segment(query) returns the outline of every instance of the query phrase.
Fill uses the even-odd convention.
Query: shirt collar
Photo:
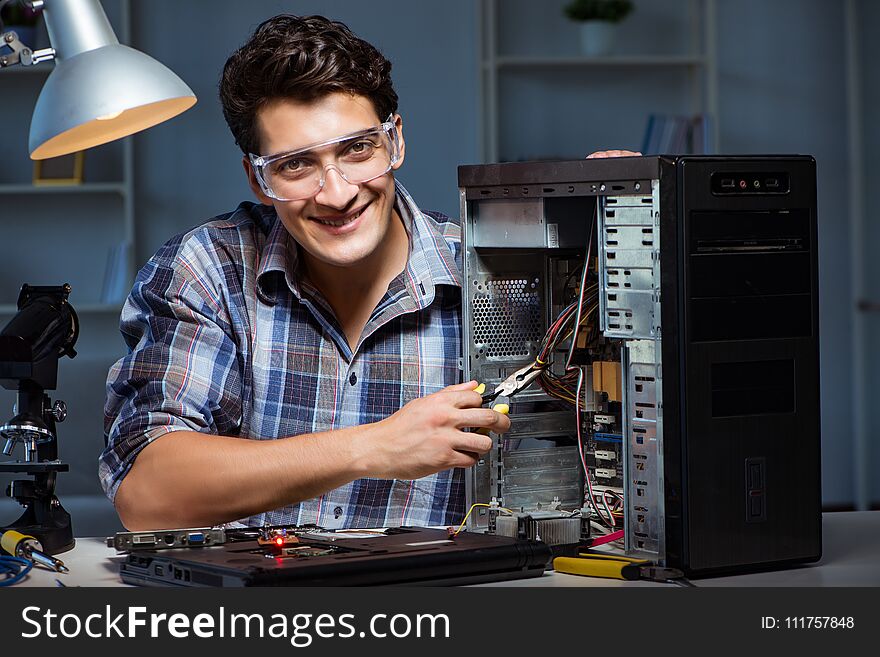
[[[293,240],[272,206],[262,205],[258,207],[260,212],[270,213],[275,216],[262,250],[261,259],[257,271],[257,294],[264,302],[274,305],[277,300],[278,282],[283,277],[292,293],[300,299],[300,292],[298,282],[295,275],[298,257],[295,240]]]
[[[437,284],[461,287],[461,277],[454,253],[436,224],[419,210],[411,196],[399,181],[395,181],[396,189],[395,206],[403,222],[410,240],[410,252],[404,273],[405,285],[418,306],[424,308],[433,301]],[[264,302],[272,304],[276,302],[277,284],[283,276],[289,289],[297,298],[301,299],[300,283],[296,274],[298,261],[298,247],[271,206],[257,205],[256,211],[275,215],[262,252],[262,257],[257,272],[257,293]]]
[[[435,222],[419,210],[411,196],[399,181],[396,181],[397,201],[396,206],[405,226],[410,239],[410,253],[404,273],[405,283],[412,297],[420,308],[428,307],[435,297],[435,288],[439,285],[448,285],[461,287],[461,275],[452,250]]]

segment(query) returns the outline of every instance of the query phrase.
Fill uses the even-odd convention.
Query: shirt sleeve
[[[139,273],[133,289],[123,308],[120,327],[130,352],[114,364],[108,374],[104,420],[106,446],[99,459],[99,475],[106,494],[113,501],[120,484],[142,449],[152,441],[172,431],[189,430],[218,435],[236,435],[241,425],[242,370],[239,352],[222,296],[215,291],[205,270],[194,265],[205,258],[187,260],[178,252],[172,256],[157,254]]]

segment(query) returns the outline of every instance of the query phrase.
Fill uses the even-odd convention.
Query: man
[[[225,117],[242,152],[245,172],[260,205],[249,203],[168,242],[140,272],[122,314],[121,329],[131,352],[110,369],[105,417],[108,444],[100,459],[101,480],[128,529],[214,525],[241,519],[248,524],[313,522],[328,527],[453,523],[463,517],[463,470],[491,448],[490,438],[465,429],[508,430],[509,419],[483,405],[474,382],[459,384],[460,322],[459,228],[446,217],[421,212],[394,176],[404,161],[405,144],[388,62],[374,47],[354,36],[344,25],[319,17],[278,16],[263,23],[226,64],[219,89]]]
[[[128,529],[203,526],[238,521],[248,524],[318,524],[328,528],[459,523],[464,511],[463,471],[491,448],[490,438],[467,429],[508,430],[509,418],[483,406],[474,382],[460,383],[460,227],[444,215],[422,212],[394,176],[405,159],[405,141],[388,62],[374,47],[353,35],[344,25],[319,17],[279,16],[266,21],[226,63],[219,88],[225,118],[243,154],[244,169],[259,204],[249,203],[169,241],[140,272],[122,314],[121,329],[131,352],[110,369],[105,417],[107,446],[100,458],[100,480]]]

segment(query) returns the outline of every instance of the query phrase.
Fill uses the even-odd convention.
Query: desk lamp
[[[98,0],[35,0],[28,3],[33,9],[42,9],[52,47],[34,51],[21,42],[15,32],[8,31],[0,35],[0,50],[5,45],[12,53],[0,56],[0,69],[17,64],[27,66],[54,59],[56,63],[39,96],[33,114],[29,138],[30,159],[39,160],[68,154],[112,141],[156,125],[181,113],[196,103],[194,92],[168,68],[141,52],[120,44]],[[9,1],[0,1],[0,7]]]

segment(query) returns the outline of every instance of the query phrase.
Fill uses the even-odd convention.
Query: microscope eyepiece
[[[0,332],[0,383],[8,389],[18,389],[22,382],[29,381],[43,389],[55,389],[57,376],[57,359],[66,355],[72,358],[76,355],[74,348],[79,332],[78,317],[67,300],[71,289],[69,284],[58,286],[32,286],[25,284],[22,288],[18,302],[18,312]]]

